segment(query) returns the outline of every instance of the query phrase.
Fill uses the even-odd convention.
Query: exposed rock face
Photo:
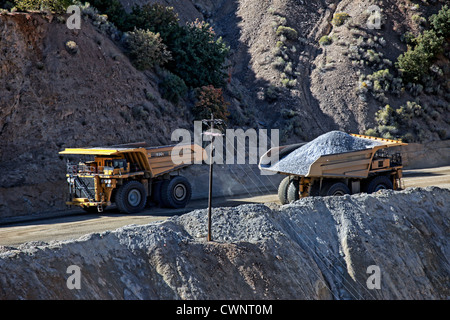
[[[29,243],[17,248],[2,248],[0,255],[0,299],[246,299],[449,299],[450,249],[448,239],[450,220],[450,190],[437,188],[409,189],[401,192],[385,191],[370,195],[364,194],[340,197],[310,197],[285,206],[244,205],[233,208],[216,208],[213,214],[213,242],[205,242],[206,226],[206,210],[199,210],[158,223],[141,226],[128,226],[115,231],[88,235],[76,240],[48,243]],[[66,269],[71,265],[79,266],[81,274],[81,289],[68,290],[66,283],[69,276]],[[369,266],[379,268],[379,284],[375,277],[378,273]],[[371,285],[379,285],[381,289],[370,289]]]
[[[70,30],[53,16],[47,16],[37,13],[0,14],[0,84],[0,191],[0,218],[65,208],[65,161],[57,153],[67,147],[111,145],[130,142],[145,141],[156,146],[170,142],[171,132],[178,128],[188,127],[192,121],[185,106],[176,107],[160,97],[154,74],[146,74],[135,69],[120,48],[105,35],[96,30],[89,21],[82,20],[82,30]],[[74,41],[78,49],[76,53],[69,52],[65,45],[69,41]]]

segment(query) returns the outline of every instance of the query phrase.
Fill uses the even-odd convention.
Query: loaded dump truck
[[[259,165],[260,170],[267,170],[288,176],[281,181],[278,190],[278,196],[281,203],[286,204],[307,196],[339,196],[364,192],[371,193],[383,189],[392,189],[396,190],[401,188],[402,168],[402,160],[400,152],[388,152],[388,148],[406,145],[400,141],[355,134],[349,134],[338,131],[333,131],[322,135],[308,143],[297,144],[272,148],[261,157]],[[277,152],[279,160],[275,163],[270,162],[273,157],[273,152]]]
[[[175,146],[150,147],[143,143],[135,143],[109,147],[79,148],[68,148],[58,153],[64,155],[79,155],[92,158],[88,161],[76,163],[67,162],[67,179],[69,187],[69,200],[66,204],[72,206],[78,206],[87,211],[95,211],[102,212],[104,208],[114,203],[121,212],[128,213],[136,213],[142,211],[149,200],[165,207],[184,208],[191,198],[192,190],[190,183],[186,178],[178,174],[180,169],[193,163],[197,163],[206,157],[204,149],[195,144],[183,146],[175,151]],[[179,163],[173,163],[172,152],[177,152]]]

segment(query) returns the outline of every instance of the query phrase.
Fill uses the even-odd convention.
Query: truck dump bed
[[[131,170],[135,172],[142,171],[149,178],[154,178],[173,171],[177,170],[194,163],[200,163],[206,156],[204,149],[195,144],[159,146],[155,147],[149,146],[145,143],[134,143],[130,144],[118,145],[109,147],[67,148],[58,154],[77,155],[91,155],[99,157],[105,156],[112,157],[124,157],[128,162],[136,164],[136,167]],[[176,156],[177,162],[175,164],[171,155],[176,152]],[[101,171],[101,166],[96,170]]]
[[[261,157],[259,167],[262,170],[266,170],[287,175],[293,175],[305,177],[354,178],[367,178],[369,171],[374,172],[378,168],[387,168],[386,163],[377,163],[384,160],[377,161],[374,157],[378,151],[387,148],[400,146],[405,144],[400,141],[354,134],[348,134],[337,131],[332,131],[317,138],[308,143],[274,148],[271,149]],[[269,163],[270,159],[273,158],[273,152],[279,152],[279,161],[273,163]]]

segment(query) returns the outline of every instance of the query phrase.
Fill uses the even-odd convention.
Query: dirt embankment
[[[450,222],[450,190],[435,188],[411,189],[400,192],[386,191],[370,195],[365,194],[341,197],[311,197],[286,206],[244,205],[233,208],[216,208],[213,214],[213,242],[205,242],[207,219],[206,210],[199,210],[158,223],[141,226],[126,226],[115,231],[87,235],[79,239],[61,242],[24,244],[18,248],[1,248],[0,268],[6,276],[0,278],[0,299],[7,299],[428,299],[449,299],[450,248],[448,241]],[[67,268],[72,265],[79,266],[81,289],[69,290],[66,284],[71,273],[67,273]]]
[[[177,128],[189,128],[192,121],[190,114],[185,105],[175,106],[161,98],[158,89],[158,78],[152,73],[144,73],[135,69],[121,49],[104,34],[95,29],[89,20],[82,20],[81,30],[69,30],[59,17],[37,13],[0,14],[0,84],[0,193],[0,216],[5,217],[65,208],[65,161],[57,153],[67,147],[105,145],[142,141],[155,145],[167,144],[170,140],[171,132]],[[67,41],[75,41],[77,48],[76,53],[65,48]]]

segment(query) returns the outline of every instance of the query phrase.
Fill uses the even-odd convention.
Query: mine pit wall
[[[241,164],[233,164],[229,165],[213,165],[213,196],[230,196],[245,195],[250,197],[258,195],[276,193],[279,183],[284,177],[283,175],[273,174],[268,175],[262,174],[257,165]],[[193,165],[180,173],[187,177],[192,185],[193,189],[192,199],[204,199],[208,197],[209,177],[209,165]]]
[[[448,283],[450,249],[448,239],[450,228],[450,190],[430,187],[424,189],[416,188],[398,192],[387,190],[370,195],[364,194],[340,197],[310,197],[285,206],[269,208],[264,205],[243,205],[231,208],[215,208],[213,215],[213,242],[206,242],[207,218],[206,210],[199,210],[158,223],[141,226],[130,226],[97,234],[92,234],[73,240],[45,243],[28,243],[16,248],[0,247],[0,299],[448,299],[450,293]],[[67,287],[73,273],[67,273],[68,266],[78,266],[80,289]],[[370,266],[379,267],[378,280],[369,277],[376,275]],[[378,287],[369,287],[368,282]]]
[[[443,140],[441,141],[432,141],[426,144],[410,143],[406,146],[402,147],[400,151],[402,154],[404,165],[406,169],[428,168],[433,167],[447,166],[450,165],[450,140]]]

